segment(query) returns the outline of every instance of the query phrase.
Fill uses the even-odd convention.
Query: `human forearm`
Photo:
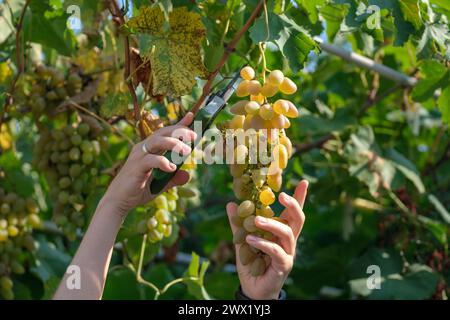
[[[66,273],[53,299],[100,299],[102,295],[108,269],[116,237],[123,220],[124,214],[118,210],[120,209],[104,197],[100,202],[93,217],[86,233],[70,265],[80,268],[80,289],[74,288],[70,289],[67,285],[67,280],[71,275]]]

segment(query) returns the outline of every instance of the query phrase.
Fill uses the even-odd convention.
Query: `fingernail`
[[[170,167],[173,171],[174,170],[176,169],[176,165],[172,163],[170,163]]]
[[[250,242],[255,242],[259,239],[257,237],[252,235],[248,235],[246,238],[247,241]]]
[[[262,224],[266,224],[267,222],[267,218],[261,216],[257,216],[256,219],[258,223]]]

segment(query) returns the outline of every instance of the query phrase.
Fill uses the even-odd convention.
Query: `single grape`
[[[266,263],[263,257],[257,257],[252,263],[250,268],[250,272],[253,277],[257,277],[262,275],[265,273],[266,267]]]
[[[243,80],[238,86],[236,90],[236,95],[239,97],[244,97],[249,95],[249,81],[247,80]]]
[[[168,210],[168,203],[167,198],[163,195],[159,195],[161,196],[158,196],[153,200],[155,204],[158,209]]]
[[[273,192],[269,187],[264,187],[266,188],[263,188],[259,195],[259,199],[262,204],[266,206],[268,206],[274,203],[275,201],[275,196]]]
[[[243,243],[239,249],[239,258],[240,262],[244,265],[247,265],[253,262],[256,257],[257,259],[257,255],[251,248],[247,243]]]
[[[252,215],[255,211],[255,205],[252,201],[248,200],[244,200],[239,206],[237,210],[237,215],[242,218],[248,217],[248,216]]]
[[[241,244],[245,242],[245,239],[248,233],[244,228],[237,228],[233,235],[233,243],[236,244]]]
[[[272,71],[271,71],[268,77],[268,82],[273,85],[278,87],[279,86],[280,86],[283,81],[285,78],[285,77],[282,71],[278,70],[274,70]]]
[[[256,95],[260,94],[262,86],[261,85],[259,81],[255,80],[252,80],[248,82],[247,87],[248,93],[251,95]]]
[[[246,231],[250,232],[254,232],[258,230],[255,224],[255,215],[251,215],[247,217],[246,217],[244,221],[243,222],[243,227],[244,227]]]
[[[290,79],[286,77],[285,77],[279,88],[281,92],[288,95],[293,94],[297,91],[297,87],[295,83]]]
[[[82,142],[83,141],[81,135],[77,134],[75,134],[70,137],[70,139],[71,143],[76,146],[80,145]]]
[[[90,164],[94,161],[94,155],[92,153],[88,153],[84,152],[82,156],[82,160],[83,164],[89,165]]]
[[[80,123],[77,130],[78,132],[81,136],[85,136],[89,133],[90,129],[90,126],[86,123],[81,123],[81,125]]]
[[[260,92],[261,92],[262,95],[266,97],[272,97],[277,94],[279,90],[277,86],[270,83],[265,83],[262,87]]]
[[[271,105],[269,104],[264,104],[260,107],[259,111],[259,115],[262,119],[266,120],[270,120],[274,118],[275,113]]]
[[[275,213],[274,212],[270,207],[271,206],[263,206],[259,209],[257,209],[257,215],[260,215],[264,217],[269,218],[273,217]]]
[[[244,115],[246,114],[245,107],[250,101],[248,100],[242,100],[236,103],[230,108],[230,112],[235,115]]]
[[[255,78],[255,72],[253,68],[249,66],[245,66],[247,67],[242,68],[240,72],[240,76],[245,80],[251,80]]]

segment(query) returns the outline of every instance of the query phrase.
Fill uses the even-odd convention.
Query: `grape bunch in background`
[[[246,133],[246,138],[241,141],[235,138],[236,146],[234,152],[235,162],[230,165],[230,171],[233,178],[233,190],[237,198],[241,200],[234,223],[238,228],[233,237],[233,242],[239,245],[239,259],[243,265],[250,265],[251,274],[256,277],[262,275],[270,263],[269,257],[246,243],[245,239],[248,234],[253,234],[264,238],[271,239],[272,235],[266,231],[260,230],[255,226],[255,217],[259,215],[265,217],[279,220],[270,206],[274,203],[276,198],[275,193],[280,191],[282,184],[282,174],[288,163],[288,159],[292,156],[292,144],[285,131],[291,125],[289,118],[298,118],[298,110],[292,102],[284,99],[273,99],[280,92],[286,95],[294,94],[297,90],[295,83],[278,70],[271,71],[266,80],[266,70],[262,75],[262,83],[255,78],[255,71],[248,66],[241,70],[240,74],[243,79],[237,88],[236,95],[241,98],[246,98],[233,105],[230,110],[234,117],[224,125],[226,129],[233,129],[237,135],[241,132]],[[267,165],[260,160],[261,148],[266,148],[265,152],[271,160]],[[256,161],[250,161],[252,156],[251,150],[257,150]],[[257,141],[267,141],[267,144],[262,144]]]
[[[96,184],[99,171],[98,158],[102,147],[106,142],[97,130],[93,130],[88,123],[81,122],[79,123],[69,124],[62,128],[54,129],[43,127],[40,131],[40,136],[33,152],[34,156],[33,163],[36,169],[44,174],[49,187],[49,193],[53,206],[53,219],[70,239],[75,239],[77,228],[81,228],[86,224],[85,207],[86,199]]]
[[[38,206],[32,198],[23,198],[12,192],[7,192],[2,188],[0,188],[0,297],[9,300],[14,299],[13,286],[14,288],[13,275],[20,275],[24,274],[28,263],[28,259],[31,251],[35,250],[34,240],[32,236],[32,229],[40,227],[41,223]]]

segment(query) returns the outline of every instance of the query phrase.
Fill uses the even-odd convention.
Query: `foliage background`
[[[285,174],[285,190],[289,192],[301,178],[310,180],[310,191],[305,208],[307,219],[299,244],[296,263],[285,287],[290,299],[347,299],[351,298],[386,299],[448,299],[450,279],[448,249],[450,194],[450,141],[447,133],[450,116],[450,4],[444,0],[419,1],[415,0],[305,0],[285,1],[267,1],[268,17],[263,13],[241,40],[221,71],[228,76],[246,62],[257,68],[262,63],[257,43],[268,40],[267,63],[269,69],[283,69],[301,88],[293,99],[300,109],[301,117],[293,122],[288,134],[295,143],[297,151]],[[151,247],[142,276],[160,288],[183,275],[189,263],[188,276],[198,276],[199,263],[195,255],[191,262],[183,253],[195,252],[211,262],[204,277],[197,281],[175,284],[161,295],[161,299],[205,298],[205,289],[213,298],[231,298],[239,283],[233,268],[232,238],[225,213],[225,204],[233,199],[230,187],[231,178],[225,165],[199,165],[197,172],[200,198],[187,211],[186,218],[182,221],[179,241],[158,253],[160,247]],[[83,36],[89,48],[97,47],[103,56],[112,55],[122,63],[124,49],[120,34],[104,8],[105,1],[70,0],[32,0],[24,19],[23,35],[26,51],[26,70],[31,68],[33,59],[62,67],[81,54],[76,39]],[[199,13],[206,28],[206,39],[201,43],[205,67],[212,72],[225,50],[225,45],[246,22],[258,1],[183,1],[173,0],[155,1],[130,0],[126,18],[136,15],[139,8],[152,2],[167,12],[173,7],[186,6],[189,10]],[[5,148],[3,142],[9,139],[2,129],[2,150],[0,165],[7,174],[1,186],[39,199],[43,219],[49,219],[51,209],[39,172],[31,170],[32,146],[36,140],[36,131],[29,116],[18,119],[7,118],[13,145],[12,149]],[[68,241],[56,231],[36,230],[35,238],[39,245],[25,275],[15,277],[15,294],[18,299],[45,299],[50,297],[79,243]],[[311,40],[314,36],[361,54],[420,80],[415,88],[408,88],[324,52]],[[104,299],[151,299],[155,295],[152,289],[137,282],[120,249],[115,251],[104,294]],[[2,0],[0,4],[0,60],[17,73],[14,25],[20,15],[24,0]],[[105,168],[126,157],[129,145],[111,134],[107,159],[102,157]],[[71,4],[80,5],[82,29],[74,32],[65,27],[68,17],[65,10]],[[366,286],[368,265],[380,265],[382,278],[381,290],[369,291]],[[103,107],[112,116],[131,106],[125,90],[126,99],[122,105],[115,98]],[[381,29],[370,29],[367,22],[378,17],[368,9],[371,4],[380,7]],[[93,191],[87,206],[93,210],[106,185],[107,181]],[[201,80],[191,94],[182,98],[184,105],[190,106],[200,94]],[[6,100],[10,75],[2,78],[0,100]],[[135,249],[130,256],[139,254],[140,240],[129,238]],[[119,123],[127,134],[136,138],[133,128]],[[144,46],[150,40],[138,34],[137,41]],[[224,121],[230,115],[224,114],[218,121]]]

